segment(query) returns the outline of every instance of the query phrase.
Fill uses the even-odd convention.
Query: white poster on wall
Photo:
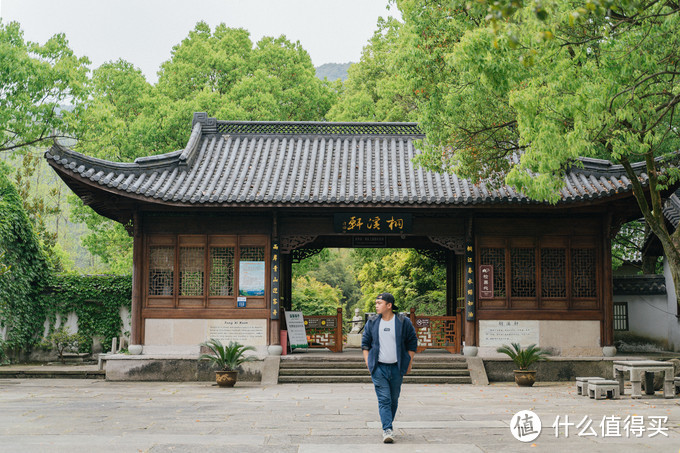
[[[265,292],[265,261],[243,261],[239,263],[239,295],[244,296],[264,296]]]

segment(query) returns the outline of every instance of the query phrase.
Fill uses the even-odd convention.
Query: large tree
[[[17,22],[3,23],[0,19],[0,151],[14,150],[58,137],[68,135],[73,132],[73,112],[64,111],[65,106],[75,107],[88,95],[85,86],[87,78],[89,61],[85,58],[79,58],[72,52],[64,35],[60,34],[54,36],[42,45],[24,40],[23,33]]]
[[[654,1],[594,3],[560,0],[543,3],[539,11],[535,3],[501,2],[512,7],[488,16],[487,4],[462,1],[397,0],[405,22],[401,37],[409,42],[409,51],[400,54],[403,72],[419,99],[420,121],[428,137],[420,163],[441,171],[453,171],[476,182],[484,179],[511,184],[532,198],[556,202],[568,166],[578,164],[578,156],[602,157],[623,165],[633,185],[633,190],[643,216],[664,247],[680,302],[680,231],[668,232],[664,221],[662,192],[675,184],[679,176],[675,163],[680,141],[680,121],[674,111],[680,100],[680,4]],[[644,161],[649,179],[645,189],[630,164]],[[514,153],[522,154],[519,165],[507,158]],[[510,20],[487,21],[489,17],[502,17],[506,12]]]
[[[390,16],[386,19],[380,18],[377,25],[377,29],[363,50],[360,64],[353,64],[348,71],[348,78],[344,84],[342,92],[337,101],[327,114],[327,118],[332,121],[414,121],[416,117],[415,95],[408,89],[408,83],[399,70],[400,61],[394,57],[403,50],[399,47],[404,44],[400,39],[400,30],[403,24]]]

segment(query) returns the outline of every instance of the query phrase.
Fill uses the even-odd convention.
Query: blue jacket
[[[410,320],[407,316],[400,314],[395,314],[395,334],[397,350],[398,366],[402,376],[406,374],[410,363],[411,358],[408,351],[417,352],[417,338],[415,330]],[[372,375],[376,366],[377,366],[379,353],[379,326],[382,315],[379,315],[369,318],[364,329],[362,340],[362,350],[368,350],[368,365],[369,371]]]

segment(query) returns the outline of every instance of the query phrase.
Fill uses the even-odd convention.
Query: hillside
[[[326,78],[330,81],[334,81],[340,79],[344,82],[347,78],[348,74],[348,70],[352,62],[346,63],[330,63],[324,64],[315,68],[317,77],[322,80]]]

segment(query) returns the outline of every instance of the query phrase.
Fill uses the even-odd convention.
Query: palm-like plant
[[[243,363],[258,360],[253,356],[246,356],[245,352],[250,350],[255,351],[254,346],[245,346],[237,342],[231,342],[226,346],[216,339],[212,339],[201,344],[211,350],[212,354],[201,354],[200,359],[209,359],[215,367],[222,371],[236,371],[239,366]]]
[[[546,356],[549,355],[547,351],[545,351],[533,344],[530,345],[526,348],[522,348],[519,343],[511,343],[512,347],[505,345],[501,347],[497,348],[497,352],[505,354],[509,356],[520,370],[525,370],[534,363],[547,360]]]

